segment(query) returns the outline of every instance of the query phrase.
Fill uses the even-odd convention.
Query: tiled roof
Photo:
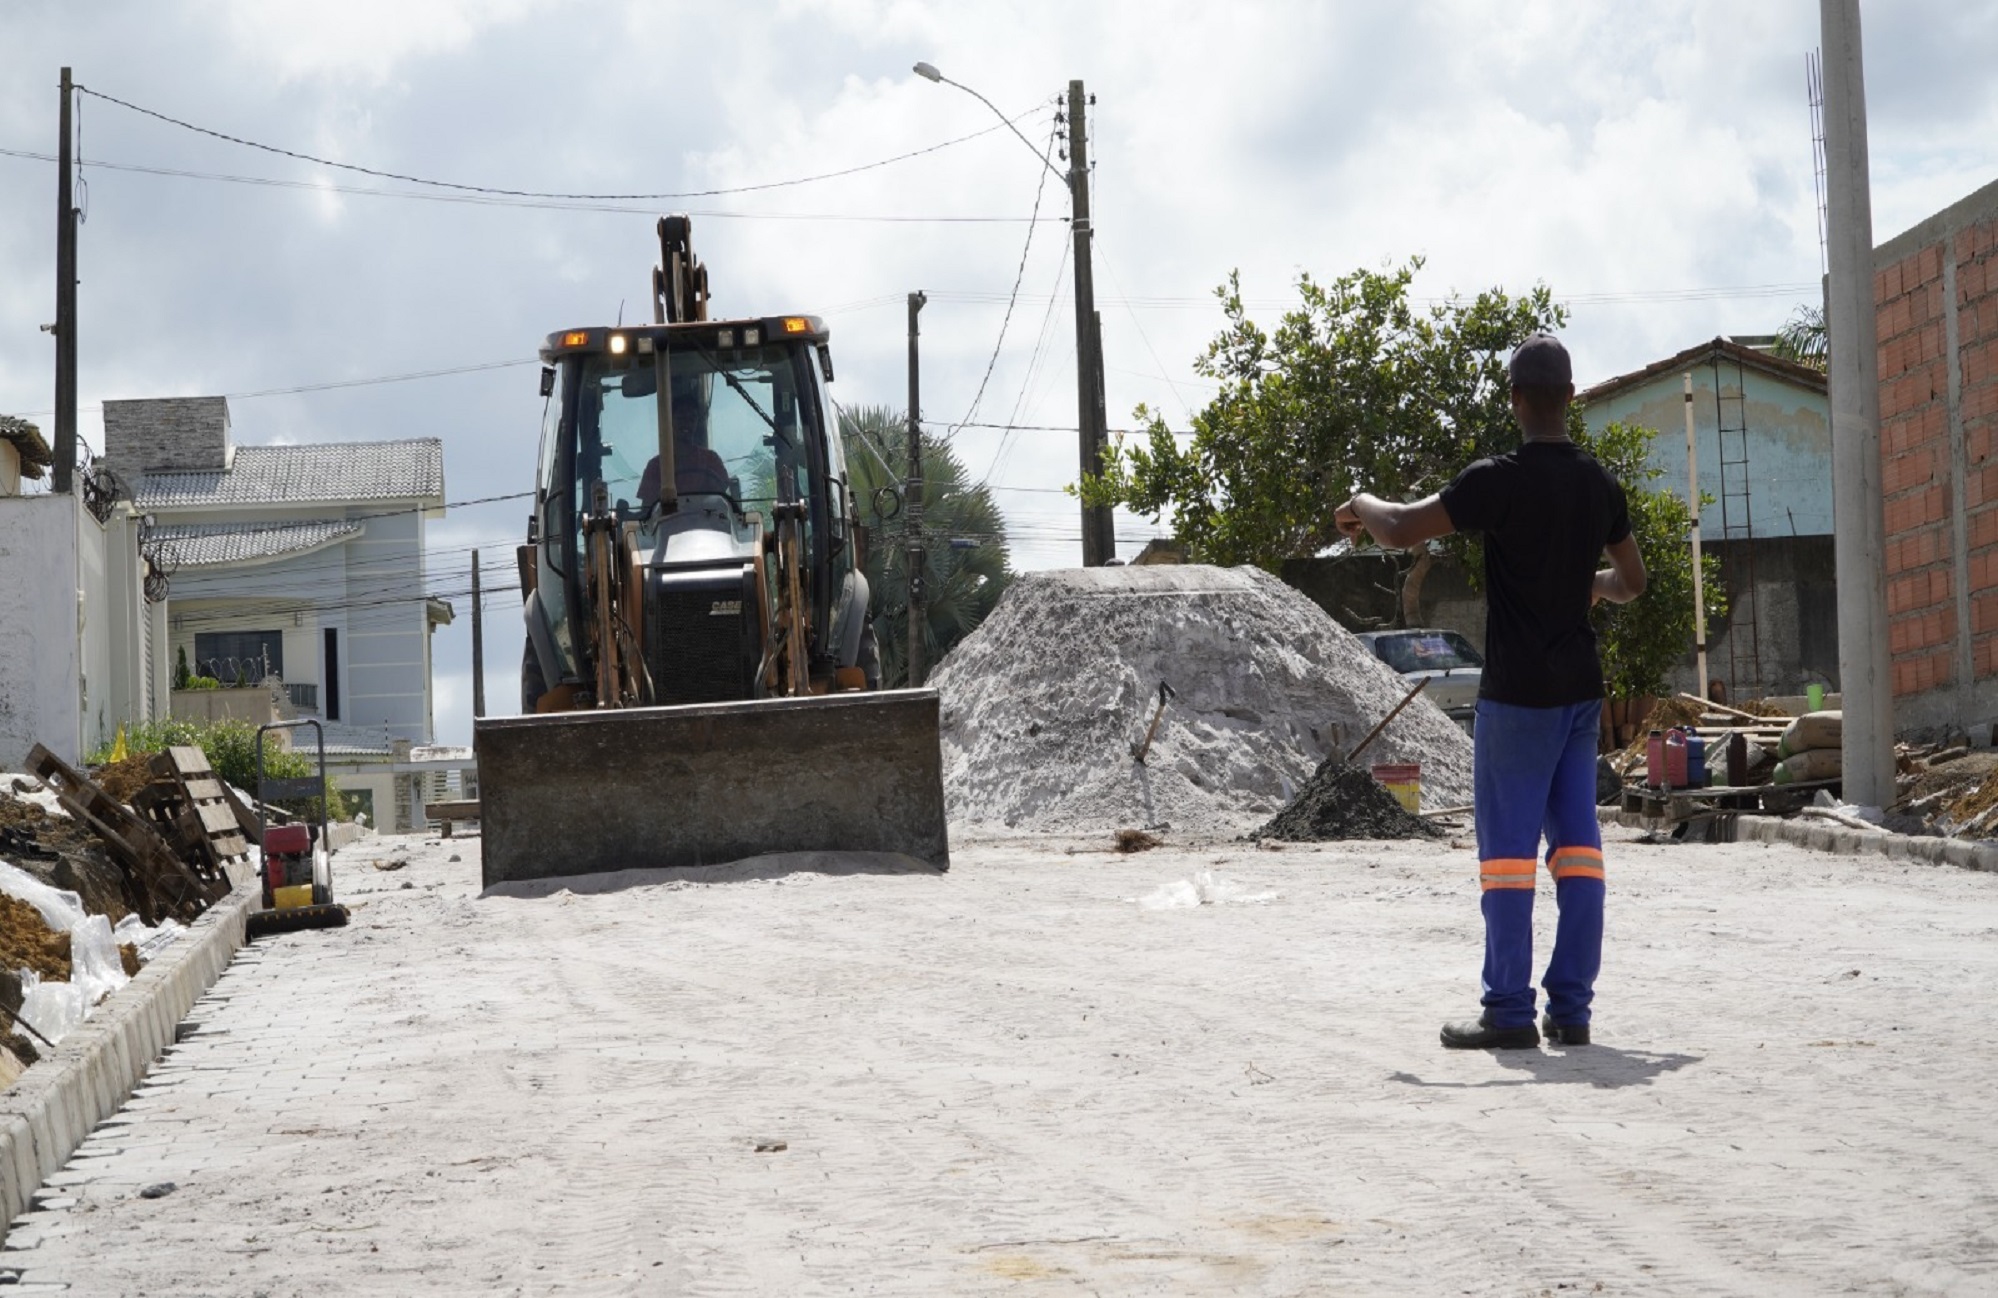
[[[1584,406],[1632,386],[1666,374],[1676,374],[1695,364],[1706,362],[1716,355],[1762,371],[1796,386],[1821,392],[1826,391],[1828,380],[1824,372],[1741,344],[1725,337],[1717,337],[1636,371],[1613,377],[1578,393],[1575,400],[1578,405]]]
[[[310,550],[363,532],[362,523],[344,520],[319,520],[295,523],[231,525],[166,525],[155,528],[148,536],[159,559],[169,571],[274,558]]]
[[[145,472],[136,488],[134,504],[139,510],[220,505],[245,505],[443,497],[442,441],[428,438],[388,441],[301,445],[238,446],[228,470]]]
[[[35,480],[43,476],[43,467],[53,464],[52,452],[37,426],[31,422],[11,416],[0,415],[0,440],[11,442],[18,452],[21,476]]]

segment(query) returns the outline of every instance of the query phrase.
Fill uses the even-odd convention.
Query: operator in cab
[[[728,495],[733,485],[723,460],[708,444],[705,409],[697,393],[676,386],[672,398],[672,418],[674,438],[676,493],[681,496],[706,494]],[[660,458],[655,454],[648,462],[641,476],[637,502],[641,512],[648,512],[659,497]]]

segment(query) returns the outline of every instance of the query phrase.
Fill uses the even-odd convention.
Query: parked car
[[[1359,638],[1379,659],[1413,683],[1418,679],[1428,679],[1424,695],[1467,730],[1472,728],[1475,704],[1481,681],[1483,658],[1464,636],[1458,632],[1440,629],[1420,628],[1360,633]]]

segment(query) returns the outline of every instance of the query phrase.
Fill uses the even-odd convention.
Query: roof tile
[[[443,492],[443,456],[439,438],[405,440],[237,447],[228,470],[152,472],[143,475],[134,492],[137,509],[394,499],[441,499]]]
[[[292,523],[239,525],[167,525],[154,528],[147,536],[157,555],[169,571],[274,558],[305,551],[363,532],[361,522],[335,519]]]

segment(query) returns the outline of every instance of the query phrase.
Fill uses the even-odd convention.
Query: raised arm
[[[1643,593],[1647,584],[1647,573],[1634,535],[1629,535],[1607,547],[1612,567],[1596,572],[1593,590],[1594,598],[1619,604],[1628,603]]]
[[[1367,493],[1361,493],[1339,507],[1334,517],[1340,534],[1355,542],[1364,531],[1383,547],[1407,549],[1454,532],[1455,527],[1439,496],[1433,495],[1413,503],[1389,502]]]

